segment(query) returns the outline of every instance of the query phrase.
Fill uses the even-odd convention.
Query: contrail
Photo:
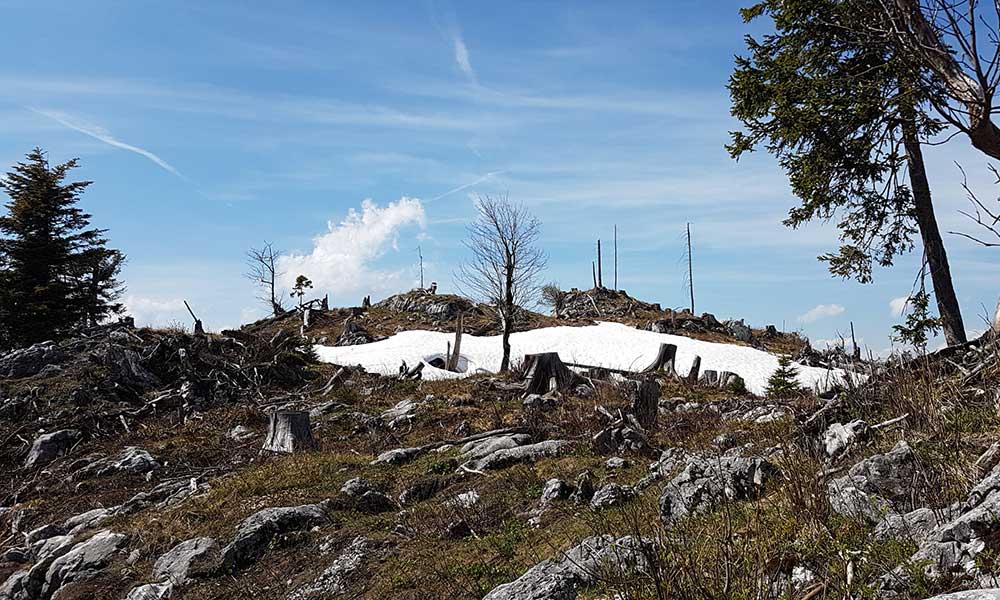
[[[458,192],[486,181],[498,175],[506,173],[506,170],[501,170],[488,173],[484,176],[476,180],[450,190],[438,196],[427,201],[428,202],[432,202],[438,200],[454,193]]]
[[[69,121],[60,113],[56,113],[29,107],[30,110],[53,120],[68,128],[91,137],[112,146],[138,154],[148,159],[167,171],[183,179],[188,180],[176,168],[150,151],[118,140],[100,128],[87,128]]]

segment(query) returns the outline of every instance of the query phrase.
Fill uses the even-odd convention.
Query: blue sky
[[[303,271],[338,304],[358,304],[366,293],[378,298],[416,283],[416,245],[423,249],[427,279],[450,291],[453,271],[465,255],[461,243],[476,194],[510,193],[544,221],[542,243],[550,255],[549,278],[566,287],[589,287],[594,240],[610,242],[614,223],[619,227],[620,285],[636,297],[684,307],[683,224],[693,223],[697,310],[802,330],[814,340],[832,339],[854,322],[860,338],[876,352],[888,347],[892,300],[907,295],[919,267],[919,256],[906,257],[867,286],[832,278],[814,257],[836,246],[836,230],[819,225],[792,232],[779,224],[794,199],[772,157],[760,153],[735,164],[723,149],[732,121],[725,84],[746,32],[760,33],[762,25],[744,26],[733,2],[565,3],[545,2],[273,3],[89,2],[50,4],[0,1],[7,25],[0,49],[8,59],[0,69],[0,167],[7,168],[38,144],[56,161],[80,157],[77,177],[95,180],[82,204],[127,255],[128,303],[140,322],[160,324],[186,317],[180,300],[188,298],[211,330],[232,326],[265,313],[243,276],[243,251],[265,239],[293,255],[285,264],[290,278]],[[958,138],[927,150],[931,182],[943,231],[971,228],[956,211],[966,207],[956,160],[987,199],[996,195],[984,160]],[[996,254],[953,236],[945,235],[968,328],[977,329],[999,290]]]

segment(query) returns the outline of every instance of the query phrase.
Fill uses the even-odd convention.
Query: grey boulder
[[[153,567],[153,575],[156,579],[178,585],[183,585],[188,583],[196,577],[210,574],[219,565],[220,553],[219,545],[214,539],[207,537],[198,537],[180,543],[158,558]]]
[[[289,507],[280,507],[264,509],[246,518],[239,526],[234,540],[222,550],[222,567],[226,570],[236,570],[254,563],[262,556],[273,539],[288,532],[306,529],[326,521],[327,503]]]
[[[72,429],[65,429],[39,436],[34,441],[25,462],[25,468],[36,468],[45,466],[68,451],[83,436],[79,431]]]
[[[587,538],[558,557],[543,561],[530,569],[515,581],[497,587],[485,596],[483,600],[574,600],[581,589],[591,587],[599,583],[607,571],[625,572],[644,569],[647,565],[642,549],[644,541],[629,535],[618,539],[606,535]]]
[[[689,460],[684,470],[669,481],[662,491],[659,502],[661,520],[665,523],[672,524],[687,516],[707,511],[721,502],[756,498],[761,494],[766,483],[778,473],[778,469],[769,461],[760,457],[722,456],[718,457],[694,457]]]
[[[481,458],[470,461],[465,465],[469,468],[476,471],[501,469],[515,464],[535,462],[543,458],[559,456],[573,447],[571,442],[563,440],[548,440],[533,444],[498,450]]]
[[[337,557],[317,578],[298,589],[289,596],[288,600],[318,600],[341,596],[348,592],[352,581],[356,579],[377,545],[365,537],[357,537],[343,549]]]

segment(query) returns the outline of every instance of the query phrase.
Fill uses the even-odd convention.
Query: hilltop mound
[[[670,369],[566,369],[553,354],[526,362],[522,372],[446,381],[417,381],[317,363],[299,339],[276,326],[280,319],[216,335],[134,329],[126,323],[0,355],[0,469],[0,525],[11,534],[0,538],[0,597],[13,600],[186,598],[299,600],[346,596],[364,599],[557,600],[623,594],[639,599],[666,597],[804,597],[823,589],[852,590],[857,596],[918,598],[990,582],[999,527],[991,515],[1000,510],[1000,428],[992,392],[1000,382],[1000,352],[995,344],[977,343],[915,361],[864,365],[868,378],[818,396],[786,387],[784,397],[755,397],[720,375],[689,380]],[[278,424],[293,416],[309,442],[290,455],[275,451]],[[743,345],[729,345],[735,358],[762,354]],[[658,336],[619,325],[601,326],[644,336]],[[399,313],[401,299],[375,310]]]

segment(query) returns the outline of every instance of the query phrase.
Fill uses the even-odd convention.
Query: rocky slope
[[[237,331],[201,336],[109,325],[57,344],[44,344],[0,356],[0,460],[5,471],[0,509],[0,599],[109,598],[465,598],[561,600],[576,598],[918,598],[997,585],[994,563],[1000,532],[1000,451],[996,393],[1000,364],[995,344],[975,344],[925,360],[864,367],[866,381],[820,397],[760,398],[711,382],[692,384],[663,371],[631,375],[600,372],[554,377],[539,367],[504,377],[482,376],[456,381],[414,381],[316,363],[297,337],[272,320]],[[308,412],[315,449],[287,454],[262,452],[271,414],[290,409]],[[390,304],[375,311],[420,312],[420,307]],[[983,590],[950,598],[995,598],[997,593]]]

